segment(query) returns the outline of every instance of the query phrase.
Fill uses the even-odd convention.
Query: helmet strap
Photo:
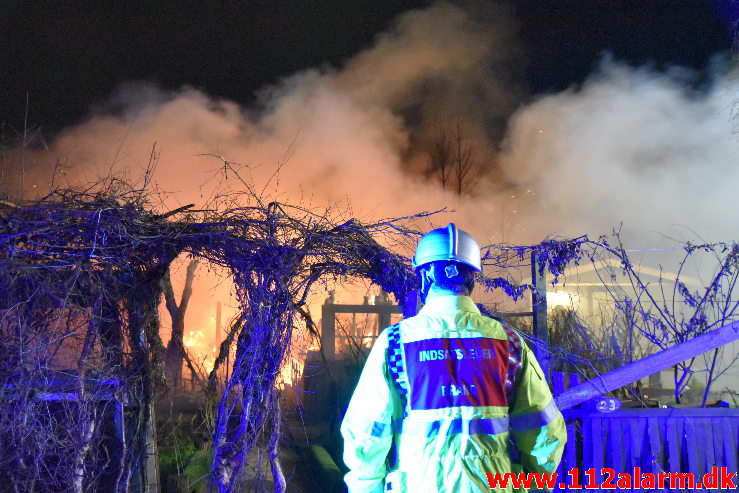
[[[434,279],[433,266],[428,270],[423,269],[419,270],[419,276],[421,285],[419,293],[420,297],[422,303],[426,304],[426,299],[431,288],[434,283]]]

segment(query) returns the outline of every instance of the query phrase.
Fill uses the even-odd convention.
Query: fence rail
[[[558,472],[561,483],[570,469],[575,468],[579,469],[580,482],[584,484],[586,469],[595,469],[594,483],[601,483],[604,478],[600,472],[605,466],[612,469],[617,473],[633,473],[636,467],[642,473],[692,473],[699,480],[714,467],[726,467],[729,472],[739,472],[739,409],[721,408],[652,408],[646,409],[624,409],[607,413],[586,409],[567,409],[562,412],[567,424],[568,441]],[[555,394],[561,392],[565,384],[566,376],[554,373],[552,381]],[[570,377],[570,386],[577,385],[578,380]],[[569,486],[555,491],[570,491]],[[685,491],[679,488],[668,491]]]

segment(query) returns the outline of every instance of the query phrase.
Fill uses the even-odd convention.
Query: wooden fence
[[[693,473],[699,482],[705,473],[712,472],[712,467],[725,467],[729,473],[739,472],[739,409],[721,408],[663,408],[643,409],[621,409],[606,413],[591,409],[566,409],[562,412],[567,423],[568,440],[558,472],[558,482],[566,482],[566,487],[554,491],[568,491],[582,488],[570,488],[573,478],[566,473],[576,467],[580,483],[585,487],[587,483],[600,484],[606,479],[601,472],[602,468],[611,468],[616,473],[634,473],[634,467],[641,473]],[[564,389],[565,375],[553,373],[552,384],[555,396]],[[653,491],[685,491],[678,481],[677,488],[654,489]],[[576,386],[580,380],[570,375],[570,387]],[[585,473],[590,468],[594,468],[595,474],[589,479]],[[739,473],[734,478],[734,483],[739,483]]]

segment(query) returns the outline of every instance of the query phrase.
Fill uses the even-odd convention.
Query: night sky
[[[0,119],[10,129],[22,128],[28,94],[28,124],[42,129],[47,138],[61,128],[82,121],[95,105],[100,106],[123,81],[151,81],[168,90],[187,85],[248,106],[253,103],[256,90],[304,68],[327,66],[341,67],[342,62],[371,45],[376,34],[387,28],[398,14],[410,9],[427,7],[432,2],[417,0],[274,0],[264,1],[208,0],[178,1],[172,0],[132,1],[108,0],[4,0],[0,5]],[[730,52],[739,3],[728,0],[508,0],[518,22],[519,64],[513,69],[524,98],[560,91],[587,78],[606,51],[632,65],[648,64],[659,70],[676,64],[701,70],[708,66],[713,55]]]

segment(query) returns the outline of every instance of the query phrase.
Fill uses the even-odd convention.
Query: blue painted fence
[[[600,484],[604,479],[603,474],[596,474],[604,467],[612,468],[617,473],[632,473],[637,466],[641,473],[693,473],[699,479],[716,467],[726,467],[728,472],[739,472],[739,409],[721,408],[656,408],[652,409],[624,409],[606,413],[585,409],[569,409],[562,411],[567,423],[568,440],[558,472],[559,481],[568,477],[566,472],[577,467],[580,483],[585,487],[587,478],[584,472],[590,468],[595,468],[594,482]],[[553,378],[553,389],[556,394],[563,389],[564,375],[554,373]],[[567,487],[554,491],[574,491],[567,480]],[[688,491],[679,487],[674,489],[667,488],[661,491]],[[734,478],[734,483],[739,484],[739,473]],[[575,378],[569,386],[578,384]]]

